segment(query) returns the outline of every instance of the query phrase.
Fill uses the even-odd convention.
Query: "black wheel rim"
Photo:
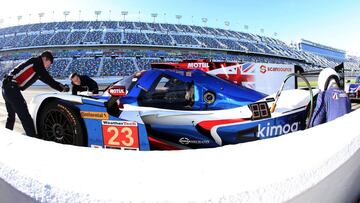
[[[60,143],[67,144],[73,144],[74,142],[75,133],[74,129],[69,120],[63,112],[56,110],[51,110],[45,115],[44,122],[44,126],[42,126],[43,131],[42,132],[43,139]]]

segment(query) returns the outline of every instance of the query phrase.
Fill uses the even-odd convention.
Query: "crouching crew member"
[[[31,58],[26,61],[21,63],[12,70],[9,74],[4,77],[2,87],[2,93],[5,103],[8,115],[6,123],[6,128],[13,130],[14,125],[15,121],[15,113],[17,114],[27,135],[32,137],[36,136],[34,123],[32,118],[29,113],[28,109],[27,104],[21,92],[25,90],[29,87],[35,82],[39,79],[48,85],[52,88],[57,90],[61,92],[65,92],[69,91],[69,87],[67,85],[63,85],[53,79],[49,74],[46,69],[50,67],[53,62],[53,54],[49,51],[44,51],[40,56],[35,58]]]
[[[340,89],[340,77],[334,69],[328,68],[324,68],[320,73],[318,79],[318,87],[320,90],[317,100],[315,108],[311,121],[310,126],[315,126],[333,120],[350,112],[351,110],[351,104],[349,99],[347,95],[344,91]]]
[[[84,91],[88,91],[93,93],[94,94],[98,94],[98,90],[99,90],[97,82],[92,79],[86,75],[80,75],[76,73],[72,73],[69,77],[70,81],[71,79],[72,89],[72,93],[73,95],[77,95],[77,92],[80,91],[80,92]]]

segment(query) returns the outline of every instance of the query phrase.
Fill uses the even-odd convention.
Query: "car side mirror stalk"
[[[119,114],[119,110],[117,102],[119,98],[125,96],[126,94],[126,87],[124,86],[115,86],[111,87],[107,90],[110,96],[109,100],[105,103],[107,110],[113,112],[115,108],[116,109]]]
[[[135,86],[146,92],[150,91],[149,90],[138,84]]]

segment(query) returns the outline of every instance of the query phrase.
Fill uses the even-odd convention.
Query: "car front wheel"
[[[53,100],[48,103],[43,107],[39,113],[39,117],[37,124],[38,133],[40,138],[46,140],[64,144],[69,144],[79,146],[86,146],[86,137],[82,122],[80,118],[79,111],[75,107],[68,103],[60,100]]]

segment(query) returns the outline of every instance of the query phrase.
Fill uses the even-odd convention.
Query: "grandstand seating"
[[[172,24],[161,24],[161,26],[165,31],[170,32],[178,32],[178,28],[177,30],[176,27]]]
[[[128,44],[149,44],[149,40],[147,39],[145,34],[143,33],[125,33],[125,42]]]
[[[86,34],[84,39],[83,40],[84,43],[100,43],[102,36],[103,32],[101,31],[89,31],[91,32],[87,32],[87,34]]]
[[[86,29],[90,22],[88,21],[79,21],[77,22],[76,22],[72,25],[73,29]]]
[[[118,24],[119,28],[124,29],[131,29],[129,30],[134,29],[135,29],[133,22],[120,21],[119,23],[118,21]]]
[[[61,78],[66,77],[66,74],[65,76],[64,71],[67,67],[71,60],[72,59],[62,58],[58,59],[58,58],[54,60],[54,62],[49,69],[49,74],[56,78]]]
[[[165,45],[169,46],[173,44],[172,40],[170,36],[165,34],[160,34],[148,33],[147,35],[149,39],[151,44],[156,45]]]
[[[0,29],[0,51],[1,73],[6,72],[3,64],[12,60],[19,60],[29,57],[29,53],[10,57],[5,54],[7,49],[44,46],[52,46],[67,45],[73,47],[72,51],[59,51],[55,53],[56,59],[50,72],[56,77],[66,77],[69,73],[74,71],[92,76],[124,75],[128,75],[138,70],[148,69],[151,62],[162,60],[172,60],[206,58],[210,57],[214,60],[237,60],[259,62],[284,63],[299,63],[309,69],[313,69],[325,67],[332,67],[342,62],[341,60],[318,55],[291,47],[280,40],[264,36],[224,29],[191,25],[119,21],[70,21],[64,22],[37,23],[10,27]],[[140,45],[165,46],[227,50],[236,51],[238,55],[220,54],[207,55],[194,53],[188,54],[175,54],[162,51],[139,50],[107,52],[107,54],[100,49],[96,54],[94,50],[90,52],[77,50],[78,44],[104,44],[129,45],[136,44]],[[349,67],[359,71],[358,61],[349,61]]]
[[[198,41],[196,41],[194,37],[189,35],[171,35],[174,39],[177,45],[185,45],[198,46],[200,45]]]
[[[85,35],[86,35],[86,31],[73,31],[75,32],[71,32],[66,43],[67,44],[69,45],[74,44],[78,44],[82,43],[82,41]]]
[[[107,29],[117,29],[118,27],[118,22],[114,21],[104,21],[102,24],[103,27]]]
[[[174,54],[166,55],[166,53],[150,51],[141,52],[137,51],[110,53],[108,54],[104,53],[103,57],[97,58],[95,53],[89,50],[77,51],[73,50],[68,52],[55,52],[55,61],[49,70],[51,75],[57,78],[66,78],[71,72],[76,72],[94,77],[95,76],[123,76],[132,74],[139,70],[146,70],[150,68],[150,63],[157,62],[164,60],[169,61],[178,61],[184,59],[190,59],[209,58],[215,61],[244,61],[272,63],[294,64],[294,59],[286,59],[261,55],[256,56],[244,54],[234,55],[215,53],[211,55],[197,54],[184,54],[178,55]],[[32,56],[28,53],[17,55],[8,55],[0,57],[0,65],[6,62],[19,61],[17,62]],[[357,73],[360,71],[359,66],[360,60],[354,60],[348,62],[346,67]],[[302,66],[307,70],[316,70],[317,66],[311,66],[303,62],[298,61],[295,63]],[[339,61],[331,61],[328,65],[333,67],[339,63]],[[5,74],[10,69],[2,68],[0,74]],[[317,60],[314,55],[307,56],[315,59],[312,60]],[[109,57],[113,55],[117,57]],[[13,64],[12,68],[17,64]],[[142,55],[142,58],[137,56]],[[164,56],[167,58],[160,58]]]
[[[195,37],[202,43],[200,44],[204,47],[217,48],[223,49],[224,47],[221,46],[214,38],[206,37],[202,37],[198,36],[200,37]]]
[[[108,44],[121,44],[122,42],[122,33],[118,32],[106,32],[105,37],[105,42],[103,43]]]
[[[140,70],[147,70],[151,68],[151,63],[160,62],[160,59],[148,58],[146,59],[140,59],[136,60],[138,66]]]
[[[68,68],[69,69],[64,70],[64,74],[63,74],[65,77],[69,75],[71,73],[76,72],[81,75],[85,74],[90,76],[92,77],[97,76],[98,71],[100,66],[101,58],[74,58],[71,62]]]
[[[49,44],[50,45],[61,45],[66,44],[67,39],[70,33],[71,32],[65,31],[61,31],[59,32],[58,32],[54,35],[53,36],[50,41]]]
[[[25,36],[20,40],[22,41],[18,41],[15,46],[18,47],[29,47],[32,43],[32,42],[37,36],[38,35],[30,34]]]
[[[102,22],[100,21],[91,21],[88,26],[89,29],[100,29],[100,28],[102,24]]]
[[[130,75],[137,71],[136,67],[132,59],[124,58],[114,58],[116,59],[110,58],[106,58],[104,61],[103,68],[103,72],[102,70],[101,76],[125,76]]]
[[[37,35],[33,41],[32,42],[32,46],[41,46],[48,45],[49,41],[49,40],[53,35],[53,33],[46,33],[48,34],[43,34]]]

